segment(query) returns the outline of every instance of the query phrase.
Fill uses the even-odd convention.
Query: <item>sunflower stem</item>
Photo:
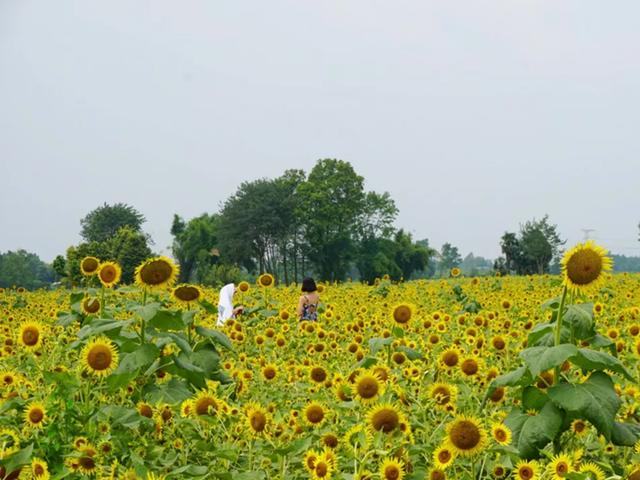
[[[565,284],[561,298],[560,303],[558,310],[556,322],[556,326],[554,340],[554,346],[560,345],[561,341],[562,322],[564,310],[565,303],[567,295],[567,287]],[[558,383],[560,376],[560,366],[555,367],[554,383]]]
[[[104,318],[104,305],[105,293],[105,289],[103,285],[101,288],[100,313],[100,317],[103,318]]]

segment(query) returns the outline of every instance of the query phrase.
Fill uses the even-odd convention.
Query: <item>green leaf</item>
[[[547,402],[542,409],[537,415],[527,415],[518,409],[514,409],[507,417],[504,423],[511,429],[512,433],[513,443],[522,458],[527,459],[531,459],[539,456],[539,450],[543,448],[554,439],[561,429],[563,418],[562,412],[551,402]]]
[[[406,346],[400,346],[396,349],[403,352],[404,352],[408,359],[411,360],[415,360],[422,359],[424,358],[421,352]]]
[[[134,351],[126,354],[121,358],[120,363],[114,374],[124,374],[133,372],[138,369],[148,365],[158,357],[160,353],[159,348],[152,344],[144,344]]]
[[[200,304],[204,310],[208,313],[212,315],[218,315],[218,308],[209,302],[205,300],[200,300]]]
[[[185,326],[181,313],[177,311],[173,311],[165,309],[159,309],[148,321],[148,325],[161,331],[176,330],[182,330]]]
[[[184,353],[189,354],[193,351],[188,341],[185,337],[183,333],[165,332],[158,332],[158,337],[167,338],[172,340]]]
[[[165,384],[149,384],[145,390],[145,396],[146,400],[152,403],[166,403],[174,405],[179,403],[185,400],[191,396],[192,392],[184,381],[176,378],[172,378]]]
[[[384,347],[384,346],[391,345],[396,339],[392,336],[385,338],[371,338],[369,341],[369,346],[372,354],[374,355]]]
[[[175,358],[175,364],[182,369],[191,372],[201,374],[205,373],[204,369],[192,363],[189,357],[183,353]]]
[[[633,447],[640,438],[640,425],[636,424],[614,422],[612,430],[612,442],[614,445]]]
[[[81,328],[78,332],[78,338],[83,339],[103,333],[107,334],[107,332],[118,330],[122,329],[125,326],[129,325],[134,321],[130,320],[117,320],[96,318],[86,325]]]
[[[394,327],[392,330],[392,335],[396,338],[403,338],[405,334],[405,332],[403,328],[399,327]]]
[[[132,429],[138,427],[142,423],[149,423],[151,420],[139,414],[137,410],[116,405],[109,405],[102,408],[98,413],[98,418],[103,419],[110,419],[112,427],[120,425],[126,428]]]
[[[374,357],[365,357],[356,364],[356,368],[360,368],[367,369],[376,364],[377,364],[377,359]]]
[[[61,326],[66,327],[76,323],[80,323],[81,317],[79,314],[71,312],[72,313],[66,312],[58,312],[58,319],[56,324]]]
[[[611,440],[612,430],[616,414],[620,406],[621,402],[616,393],[611,378],[603,372],[594,372],[585,383],[577,384],[563,383],[555,385],[548,389],[548,394],[553,403],[575,417],[585,419],[592,423],[596,428],[607,440]]]
[[[539,374],[552,368],[561,366],[566,360],[577,353],[577,347],[572,344],[563,344],[553,347],[532,347],[521,351],[520,356],[526,363],[533,377],[537,377]]]
[[[6,461],[2,461],[7,472],[14,472],[18,468],[29,463],[31,459],[33,451],[33,444],[29,444],[28,446],[24,448],[12,455]]]
[[[231,341],[224,333],[218,330],[209,329],[201,326],[196,326],[196,332],[200,335],[209,338],[216,343],[233,352],[235,350]]]
[[[553,323],[543,323],[535,326],[532,330],[528,336],[527,340],[527,344],[529,347],[540,346],[551,346],[553,343],[553,336],[555,327]]]
[[[624,376],[629,380],[634,381],[633,377],[618,359],[607,353],[583,348],[584,349],[579,349],[577,354],[571,358],[572,363],[578,366],[584,370],[592,371],[597,370],[609,370]]]
[[[537,388],[533,386],[528,386],[523,390],[522,399],[522,407],[524,411],[534,410],[539,412],[549,400],[547,394]]]
[[[587,304],[569,305],[563,316],[563,324],[568,325],[573,334],[574,338],[580,340],[590,338],[595,334],[593,314],[593,304]]]

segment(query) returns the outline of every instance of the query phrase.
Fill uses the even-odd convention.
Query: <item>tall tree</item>
[[[122,275],[121,282],[126,284],[134,281],[135,268],[148,258],[152,256],[152,252],[148,245],[146,235],[127,226],[119,229],[114,236],[105,242],[110,259],[119,263],[122,269]]]
[[[359,176],[348,162],[334,159],[325,159],[318,161],[310,173],[307,180],[299,186],[300,206],[298,213],[304,233],[307,254],[321,277],[328,280],[341,280],[345,278],[350,262],[354,259],[356,251],[355,235],[366,205],[363,177]]]
[[[45,287],[54,281],[55,275],[52,268],[41,260],[36,254],[30,253],[24,250],[18,250],[16,251],[8,251],[4,254],[0,254],[0,287],[9,288],[14,286],[21,287],[31,290]]]
[[[82,227],[80,233],[83,239],[87,242],[103,242],[114,236],[122,227],[129,227],[135,231],[141,231],[141,226],[145,221],[145,217],[132,206],[122,203],[111,205],[105,204],[95,209],[86,215],[80,222]]]
[[[530,220],[521,225],[519,234],[506,232],[501,239],[501,248],[505,258],[504,267],[509,270],[521,275],[528,274],[541,274],[549,272],[551,262],[559,260],[565,241],[560,238],[556,225],[550,223],[547,214],[540,220]]]
[[[440,256],[438,265],[438,269],[441,275],[445,275],[453,268],[459,266],[462,260],[461,256],[457,247],[454,246],[449,243],[445,243],[442,247],[440,252]]]
[[[200,269],[203,276],[205,271],[218,260],[218,233],[219,215],[210,215],[205,213],[186,222],[179,216],[175,214],[171,231],[174,238],[172,248],[173,254],[180,265],[180,282],[191,282]]]

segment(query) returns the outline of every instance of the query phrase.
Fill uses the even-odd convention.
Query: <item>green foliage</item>
[[[445,243],[442,247],[439,255],[438,264],[438,271],[441,276],[448,276],[451,269],[459,266],[462,261],[458,248],[454,246],[449,243]]]
[[[209,215],[205,213],[186,222],[179,216],[175,214],[171,231],[174,238],[172,249],[173,254],[180,265],[180,274],[179,281],[184,283],[196,280],[201,283],[207,283],[202,281],[209,270],[219,259],[216,248],[218,244],[218,231],[219,215]]]
[[[82,243],[68,248],[66,261],[67,271],[67,277],[72,285],[80,284],[83,278],[80,268],[80,261],[87,256],[93,256],[102,261],[117,261],[122,268],[122,283],[133,283],[135,268],[145,260],[153,255],[148,245],[148,237],[144,234],[129,227],[123,227],[111,237],[105,241],[94,241]]]
[[[80,222],[82,228],[80,234],[86,242],[103,242],[114,236],[123,227],[129,227],[134,231],[141,232],[141,226],[145,221],[145,217],[133,207],[126,204],[120,203],[109,205],[105,204],[95,209],[86,215]]]
[[[152,252],[148,245],[148,240],[146,235],[127,226],[119,229],[115,235],[105,242],[106,244],[110,259],[116,261],[122,268],[122,283],[132,283],[134,279],[135,268],[142,263],[148,258],[152,256]]]
[[[48,265],[40,260],[38,256],[23,250],[16,251],[8,251],[4,254],[0,253],[0,287],[6,288],[10,288],[14,286],[21,287],[31,290],[48,286],[54,280],[55,274],[52,268]]]
[[[539,222],[534,219],[521,226],[519,234],[507,232],[501,237],[501,247],[504,258],[504,262],[506,269],[522,275],[531,274],[541,274],[549,272],[552,260],[558,261],[562,246],[565,242],[560,237],[557,231],[557,226],[549,223],[548,215],[545,215]]]
[[[640,429],[633,425],[616,423],[615,418],[621,403],[615,391],[611,374],[621,376],[633,381],[633,377],[619,360],[609,353],[596,349],[608,345],[602,342],[596,332],[592,304],[564,305],[567,292],[565,287],[562,300],[552,299],[544,304],[543,309],[553,309],[552,322],[538,325],[529,335],[527,342],[529,346],[519,354],[525,365],[496,378],[488,388],[487,399],[498,387],[521,387],[521,407],[514,408],[504,422],[513,432],[513,444],[521,457],[529,459],[540,456],[540,450],[553,443],[555,450],[559,449],[562,434],[575,418],[588,420],[606,440],[618,445],[633,445],[640,437]],[[589,376],[585,381],[576,380],[575,375],[562,375],[562,368],[571,365],[579,369],[581,374]],[[552,378],[545,391],[536,388],[542,378],[547,382]],[[592,348],[579,348],[576,344],[579,340],[582,347],[589,344]],[[555,375],[544,377],[540,376],[552,370]]]

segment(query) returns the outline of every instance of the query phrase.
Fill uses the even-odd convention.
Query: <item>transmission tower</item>
[[[588,229],[580,229],[583,231],[584,235],[584,241],[586,241],[590,239],[591,237],[591,233],[597,231],[594,229],[590,229],[586,228]]]

